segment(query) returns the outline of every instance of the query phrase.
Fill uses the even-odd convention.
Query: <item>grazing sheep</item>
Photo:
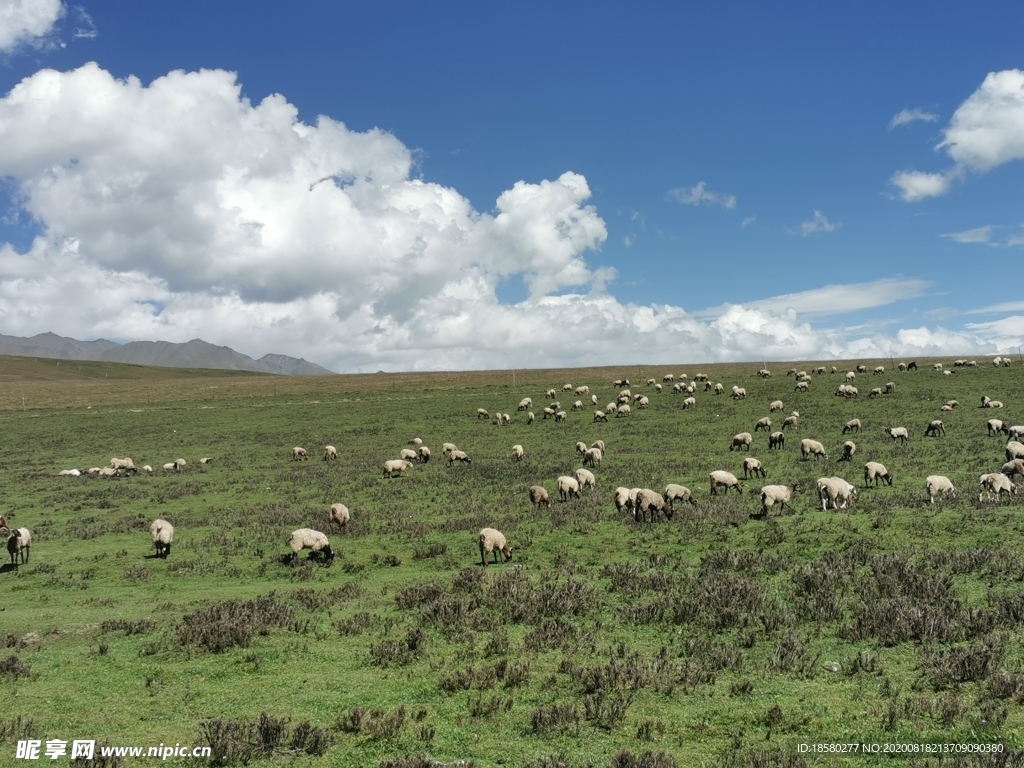
[[[448,455],[453,451],[458,450],[456,445],[449,442],[447,442],[442,444],[442,455]]]
[[[784,405],[783,401],[779,400],[775,400],[770,403],[769,407],[771,412],[776,412],[784,410]]]
[[[178,471],[178,465],[174,462],[170,462],[162,465],[162,469],[166,471]],[[97,469],[97,472],[93,473],[90,469],[90,474],[99,474],[99,469]]]
[[[1024,426],[1015,425],[1007,428],[1006,432],[1007,436],[1011,439],[1018,440],[1024,437]]]
[[[890,486],[892,485],[892,479],[891,475],[887,469],[883,464],[876,462],[868,462],[865,464],[864,475],[865,487],[871,480],[877,488],[879,479],[885,482]]]
[[[927,427],[924,435],[925,437],[934,436],[945,435],[945,431],[943,423],[941,420],[932,420]]]
[[[575,451],[577,455],[583,456],[587,452],[588,448],[585,442],[581,441],[577,441],[575,445]]]
[[[181,471],[186,465],[186,461],[182,458],[177,458],[174,463],[177,465],[178,471]]]
[[[934,363],[932,366],[932,370],[936,372],[941,372],[943,369],[943,364],[941,363]]]
[[[646,409],[649,405],[649,400],[646,396],[642,396],[636,401],[638,409]]]
[[[816,440],[804,438],[801,442],[801,451],[802,459],[805,460],[811,455],[817,456],[827,460],[828,456],[822,443]]]
[[[915,360],[911,362],[907,363],[906,367],[907,371],[911,371],[911,370],[915,371],[918,370],[918,366]]]
[[[335,555],[329,543],[328,537],[322,532],[307,528],[303,528],[292,531],[288,544],[292,552],[290,560],[294,561],[297,557],[299,552],[304,549],[310,549],[310,559],[322,559],[328,563],[332,562]]]
[[[74,476],[76,477],[81,475],[80,470],[76,469],[71,469],[69,470],[61,470],[59,473],[60,476]]]
[[[808,381],[798,381],[794,387],[794,391],[809,391],[810,385]]]
[[[648,378],[646,381],[646,385],[650,387],[650,386],[654,386],[656,383],[656,379],[654,378]]]
[[[1016,441],[1009,441],[1005,448],[1006,461],[1010,461],[1017,458],[1024,458],[1024,443]]]
[[[998,502],[1002,494],[1006,492],[1007,496],[1016,494],[1017,487],[1008,477],[1000,472],[983,474],[980,476],[979,489],[979,503],[985,496],[990,501],[994,501]]]
[[[724,386],[721,382],[714,384],[714,393],[717,395],[724,393]]]
[[[643,488],[639,490],[635,497],[634,506],[634,521],[646,521],[648,512],[650,516],[650,522],[656,522],[660,513],[664,514],[667,520],[673,517],[673,510],[665,501],[662,495],[650,489]]]
[[[781,431],[770,433],[769,440],[769,450],[776,449],[784,449],[785,439],[785,433]]]
[[[872,398],[879,396],[883,394],[882,388],[873,388],[869,392],[867,397]]]
[[[124,458],[113,458],[108,466],[116,471],[119,476],[122,472],[129,475],[137,472],[132,459],[129,456]]]
[[[200,465],[208,465],[212,463],[214,459],[211,457],[204,457],[199,460]]]
[[[578,396],[586,395],[590,394],[589,386],[585,385],[581,385],[575,389],[574,394]]]
[[[478,419],[490,419],[490,415],[489,411],[483,408],[478,408],[476,412]]]
[[[532,399],[528,397],[524,397],[519,403],[517,407],[517,411],[522,411],[527,410],[532,407]]]
[[[151,539],[158,557],[166,559],[170,553],[174,534],[174,527],[168,521],[158,518],[152,522],[150,527]]]
[[[425,464],[429,462],[432,456],[430,448],[421,444],[417,452],[417,457],[420,462]]]
[[[567,412],[563,411],[558,411],[555,415],[555,423],[561,423],[567,419]]]
[[[873,374],[876,375],[880,374],[884,374],[885,370],[884,366],[878,365],[880,366],[876,366],[873,370]]]
[[[673,374],[665,374],[662,379],[663,382],[670,382],[674,381],[674,377],[675,378]]]
[[[734,385],[731,392],[731,397],[734,399],[744,399],[747,393],[745,389]]]
[[[966,362],[966,367],[973,368],[977,368],[978,364],[977,360],[970,360]]]
[[[746,451],[748,451],[753,440],[751,433],[747,432],[742,432],[734,436],[729,449],[730,451],[741,448]]]
[[[683,410],[696,408],[697,401],[694,397],[690,396],[683,400]]]
[[[845,508],[851,503],[858,493],[856,487],[840,477],[818,478],[817,485],[818,494],[822,504],[823,510]]]
[[[101,477],[119,477],[119,470],[108,467],[100,468],[96,474]],[[176,472],[178,468],[177,463],[172,463]]]
[[[571,410],[574,411],[583,410],[584,406],[582,401],[576,400],[571,407]]]
[[[765,516],[770,508],[778,503],[783,510],[788,506],[792,512],[791,502],[793,494],[802,490],[798,483],[791,485],[770,485],[764,486],[761,490],[760,496],[762,504],[761,517]]]
[[[501,425],[505,426],[511,424],[511,418],[510,414],[506,413],[501,415]]]
[[[546,420],[550,417],[554,417],[556,413],[555,409],[549,406],[542,409],[542,419]]]
[[[464,451],[456,450],[449,453],[447,459],[447,464],[450,468],[456,462],[467,464],[471,463],[471,459]]]
[[[404,472],[412,466],[410,461],[399,459],[385,461],[383,468],[383,478],[392,478],[395,474],[404,475]]]
[[[409,442],[410,445],[413,445],[418,446],[423,444],[423,440],[419,437],[413,437]]]
[[[655,384],[655,391],[660,394],[663,390],[663,386],[660,384]]]
[[[412,461],[416,460],[417,456],[417,452],[411,449],[402,449],[400,452],[400,459],[408,461]]]
[[[501,553],[506,563],[512,559],[512,549],[507,545],[506,538],[500,531],[492,528],[484,528],[480,530],[478,541],[482,564],[485,568],[488,564],[487,559],[487,554],[493,554],[493,563],[498,564],[498,553]]]
[[[616,410],[616,417],[629,416],[631,412],[630,404],[624,404],[619,406]]]
[[[838,372],[838,370],[836,366],[831,366],[830,374],[834,374]]]
[[[907,364],[902,362],[897,365],[899,371],[904,372],[907,370]]]
[[[340,503],[336,503],[331,505],[329,512],[328,523],[329,529],[336,525],[340,530],[346,527],[351,518],[349,510],[346,505]]]
[[[772,424],[770,417],[762,417],[755,425],[754,431],[770,431]]]
[[[551,505],[551,501],[548,493],[544,487],[538,485],[534,485],[529,488],[528,492],[531,503],[537,512],[542,504],[550,509]]]
[[[742,486],[737,479],[732,473],[721,470],[715,470],[709,474],[711,495],[719,495],[717,490],[720,486],[725,488],[724,494],[728,494],[729,488],[735,488],[737,492],[742,493]]]
[[[561,501],[565,502],[573,497],[580,498],[580,488],[579,483],[575,477],[565,476],[560,476],[557,480],[557,486],[560,496]]]
[[[562,386],[562,391],[570,392],[573,390],[573,386],[571,383],[567,383]]]
[[[886,382],[884,394],[893,394],[895,391],[895,382]]]
[[[11,530],[7,542],[7,548],[10,555],[12,565],[16,566],[20,563],[25,565],[29,560],[29,552],[31,545],[31,536],[30,531],[26,528],[19,528]]]
[[[797,423],[798,419],[798,415],[794,413],[784,419],[782,426],[783,432],[788,427],[793,426]]]
[[[581,489],[589,487],[592,488],[596,488],[596,478],[592,472],[584,468],[576,469],[575,477]]]
[[[594,442],[591,446],[592,448],[596,448],[600,450],[602,454],[602,456],[607,453],[606,448],[605,442],[599,439]]]
[[[758,459],[752,457],[748,457],[744,459],[743,465],[744,479],[755,476],[759,474],[762,478],[766,477],[766,471],[762,464]]]
[[[857,450],[856,444],[852,441],[845,441],[842,447],[842,454],[838,461],[852,461],[853,456]]]
[[[866,373],[867,371],[867,366],[862,364],[856,366],[856,371],[859,373]]]
[[[843,427],[842,434],[853,433],[859,432],[862,426],[860,420],[855,418],[848,421]]]
[[[151,473],[154,471],[152,466],[148,465],[145,465],[141,468],[143,472]]]
[[[936,496],[943,495],[952,498],[956,498],[957,494],[956,490],[948,477],[939,475],[931,475],[926,478],[926,490],[929,496],[930,503],[934,504]]]
[[[554,400],[558,396],[556,390],[552,388],[553,389],[548,389],[545,393],[545,398]]]
[[[7,535],[11,534],[8,523],[4,516],[0,515],[0,531],[2,531]]]
[[[814,369],[815,374],[822,375],[826,374],[826,370],[824,366],[820,366]]]
[[[1008,436],[1009,432],[1003,421],[998,419],[991,419],[987,421],[988,436],[992,436],[1001,433]]]
[[[603,457],[602,452],[599,448],[590,448],[585,453],[583,457],[583,465],[594,467],[600,465]]]
[[[293,461],[308,460],[308,452],[304,448],[296,446],[297,447],[293,447],[292,454]]]
[[[771,377],[771,372],[766,369],[762,369],[757,372],[758,376],[763,379]]]
[[[1005,475],[1012,478],[1015,476],[1024,476],[1024,459],[1018,459],[1020,458],[1005,462],[1000,471]]]
[[[518,444],[512,446],[511,453],[511,460],[515,462],[521,461],[524,457],[524,450],[522,445]]]
[[[607,412],[600,410],[596,410],[594,413],[594,417],[593,421],[596,422],[600,421],[607,422]]]
[[[852,371],[850,371],[845,374],[845,378],[846,382],[850,382],[855,380],[856,378],[856,373]]]
[[[663,495],[672,510],[676,501],[685,502],[689,502],[691,505],[696,506],[696,501],[691,490],[685,486],[677,484],[667,484]]]
[[[883,429],[895,443],[898,439],[902,445],[909,440],[909,435],[908,430],[904,427],[887,427]]]
[[[625,509],[630,508],[631,504],[631,489],[623,487],[617,487],[613,495],[613,502],[615,505],[618,512],[621,512]]]
[[[527,415],[527,423],[528,425],[532,425],[535,421],[535,415],[531,410]]]

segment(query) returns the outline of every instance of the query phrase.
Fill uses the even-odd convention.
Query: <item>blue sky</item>
[[[1024,304],[1012,274],[1024,247],[1024,56],[1019,42],[1024,6],[992,2],[969,18],[953,4],[786,4],[784,11],[752,3],[632,7],[619,3],[420,4],[121,3],[0,0],[0,333],[27,335],[48,331],[81,338],[208,340],[256,356],[272,351],[301,356],[340,371],[581,365],[939,354],[978,356],[1015,349],[1024,339]]]

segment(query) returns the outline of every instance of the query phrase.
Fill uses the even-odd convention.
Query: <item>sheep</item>
[[[771,372],[766,369],[762,369],[757,372],[757,376],[763,379],[771,377]]]
[[[824,366],[820,366],[814,369],[814,373],[818,375],[824,375],[826,371],[825,367]]]
[[[179,466],[174,462],[170,462],[162,465],[162,469],[166,471],[177,471]],[[90,474],[95,474],[99,474],[99,468],[95,473],[90,470]]]
[[[11,530],[7,542],[7,548],[10,555],[12,565],[17,566],[19,559],[21,564],[27,564],[29,560],[29,552],[31,545],[31,532],[26,528],[19,528]]]
[[[842,454],[838,461],[852,461],[853,456],[857,450],[856,444],[852,441],[845,441],[842,447]]]
[[[941,420],[932,420],[927,427],[924,434],[925,437],[934,436],[945,435],[945,431],[943,423]]]
[[[934,363],[932,366],[932,370],[936,372],[941,372],[943,369],[943,364],[941,363]]]
[[[954,371],[950,370],[945,370],[941,373],[945,376],[949,376],[953,375]]]
[[[119,474],[123,472],[127,474],[133,474],[137,472],[132,459],[129,456],[122,459],[118,458],[112,458],[108,468],[114,469]]]
[[[586,395],[590,394],[589,386],[585,385],[581,385],[575,389],[574,394],[578,396]]]
[[[673,517],[673,510],[665,501],[663,496],[650,489],[643,488],[635,495],[634,510],[634,521],[646,520],[647,513],[650,512],[650,519],[652,523],[657,521],[659,512],[664,514],[667,520]]]
[[[213,462],[214,459],[211,457],[204,457],[199,460],[200,465],[208,465]],[[331,445],[326,447],[331,448]],[[336,457],[336,451],[335,453],[335,459]]]
[[[560,496],[561,501],[565,502],[574,497],[580,499],[580,488],[579,483],[575,477],[565,476],[560,476],[557,480],[557,486]]]
[[[657,383],[655,378],[649,378],[646,380],[646,384],[648,387],[653,386]]]
[[[417,457],[420,463],[429,463],[432,455],[430,448],[422,444],[417,451]]]
[[[655,384],[655,391],[660,394],[663,390],[663,386],[660,384]]]
[[[418,446],[423,444],[423,442],[422,438],[418,437],[413,437],[409,442],[410,445],[413,445]]]
[[[714,393],[717,395],[724,393],[724,386],[721,382],[714,384]]]
[[[174,463],[177,465],[178,471],[181,471],[186,465],[186,461],[182,458],[177,458]],[[308,455],[306,458],[308,459]]]
[[[757,421],[754,430],[755,432],[760,431],[770,431],[772,424],[770,417],[764,417]]]
[[[512,446],[511,453],[511,461],[516,462],[521,461],[524,457],[524,450],[522,445],[518,444]]]
[[[517,411],[523,411],[527,410],[532,407],[532,399],[528,397],[524,397],[519,403],[517,407]]]
[[[1010,461],[1017,458],[1024,458],[1024,443],[1016,441],[1009,441],[1005,448],[1006,461]]]
[[[501,423],[503,426],[511,424],[511,418],[510,414],[506,413],[501,415]]]
[[[882,388],[873,388],[869,392],[867,397],[872,398],[879,396],[883,394]]]
[[[852,371],[850,371],[845,374],[845,378],[846,382],[850,382],[856,379],[856,373]]]
[[[818,494],[822,504],[823,510],[845,508],[851,503],[857,494],[857,488],[842,478],[836,477],[818,478],[817,485]]]
[[[550,496],[544,486],[535,485],[528,488],[529,497],[534,509],[539,512],[541,504],[545,505],[549,510],[551,506]]]
[[[478,541],[482,564],[485,568],[488,564],[487,559],[487,554],[493,554],[493,563],[498,564],[498,553],[501,553],[506,563],[512,559],[512,550],[507,544],[506,538],[502,532],[492,528],[483,528],[479,533]]]
[[[416,460],[417,456],[417,452],[411,449],[401,449],[399,458],[410,462]]]
[[[629,416],[631,412],[630,404],[623,404],[617,408],[616,413],[616,417]]]
[[[447,466],[453,466],[455,462],[466,464],[471,463],[471,459],[464,451],[458,450],[450,452],[447,458]]]
[[[591,446],[592,448],[596,448],[600,450],[602,454],[602,456],[607,453],[605,441],[599,439],[594,442]]]
[[[983,399],[983,403],[982,407],[987,408],[1003,408],[1004,406],[1003,401],[993,400],[986,397]]]
[[[797,423],[798,419],[797,415],[792,414],[785,418],[782,424],[782,429],[784,432],[787,427],[793,426]]]
[[[606,415],[613,413],[617,410],[618,404],[614,402],[609,402],[605,407],[604,412],[605,410]]]
[[[847,421],[843,428],[842,433],[843,434],[859,432],[861,428],[861,421],[855,418]]]
[[[732,389],[731,396],[734,399],[744,399],[747,393],[745,389],[734,385]]]
[[[100,468],[96,474],[101,477],[119,477],[119,470],[108,467]],[[178,468],[177,463],[172,463],[176,472]]]
[[[442,455],[448,455],[453,451],[458,450],[456,445],[449,442],[445,442],[442,446]]]
[[[169,556],[174,534],[174,526],[165,520],[158,518],[153,521],[150,526],[151,540],[158,557],[165,559]]]
[[[940,411],[945,412],[950,412],[954,410],[953,407],[947,404],[945,404],[940,407]]]
[[[599,422],[597,421],[607,422],[607,412],[600,410],[596,410],[594,413],[594,417],[593,422]]]
[[[873,370],[873,374],[875,375],[884,374],[885,370],[884,366],[878,365],[880,366],[876,366]]]
[[[893,394],[895,391],[895,382],[886,382],[884,390],[884,394]]]
[[[790,368],[787,372],[787,377],[795,375],[798,371],[794,368]]]
[[[566,420],[568,415],[566,411],[558,411],[555,415],[555,422],[560,423]]]
[[[589,465],[594,467],[600,464],[603,457],[602,452],[599,448],[590,448],[585,453],[583,457],[583,465],[585,466]]]
[[[884,430],[890,437],[894,444],[898,439],[901,444],[905,444],[909,439],[909,435],[908,430],[904,427],[885,427]]]
[[[7,535],[11,534],[8,523],[4,516],[0,515],[0,531],[4,532]]]
[[[630,488],[619,487],[615,489],[613,496],[613,502],[620,513],[631,505],[630,496]]]
[[[696,506],[696,501],[691,490],[685,486],[677,484],[667,484],[663,495],[670,507],[674,510],[674,502],[678,501],[683,502],[689,502],[691,505]]]
[[[592,394],[590,398],[592,405],[597,405],[599,401],[598,402],[598,397],[596,394]]]
[[[785,433],[781,431],[770,433],[769,440],[769,450],[776,449],[784,449],[785,439]]]
[[[74,476],[76,477],[81,475],[81,472],[77,469],[70,469],[68,470],[61,470],[59,473],[60,476]]]
[[[1000,471],[1009,477],[1020,476],[1024,476],[1024,459],[1018,459],[1020,458],[1005,462]]]
[[[936,496],[943,495],[952,498],[956,498],[957,494],[956,490],[948,477],[939,475],[931,475],[926,478],[926,490],[929,496],[930,502],[933,505]]]
[[[980,476],[979,489],[979,503],[985,496],[989,500],[998,502],[1001,495],[1005,492],[1007,496],[1016,494],[1017,487],[1008,477],[1000,472],[983,474]]]
[[[918,366],[916,362],[917,361],[912,361],[908,363],[907,363],[906,367],[907,371],[911,371],[911,370],[915,371],[918,370]]]
[[[794,391],[809,391],[810,386],[809,382],[805,381],[798,381],[794,387]]]
[[[628,389],[624,389],[619,392],[618,397],[620,401],[624,400],[627,401],[632,397],[632,392]]]
[[[834,374],[838,372],[838,368],[835,366],[831,366],[830,374]]]
[[[303,528],[292,531],[288,544],[292,552],[289,560],[294,561],[302,549],[311,549],[309,559],[322,559],[327,563],[332,562],[335,555],[329,543],[328,537],[322,532],[307,528]]]
[[[293,447],[292,454],[293,461],[308,460],[308,452],[302,447],[297,446]]]
[[[827,460],[828,456],[822,443],[816,440],[804,438],[801,442],[801,451],[802,459],[805,460],[812,454]]]
[[[1017,440],[1023,438],[1024,438],[1024,426],[1015,425],[1007,428],[1006,433],[1009,438]]]
[[[575,477],[581,489],[589,487],[592,488],[596,488],[596,478],[592,472],[584,468],[576,469]]]
[[[907,364],[902,362],[897,365],[899,371],[904,372],[907,370]]]
[[[862,364],[856,366],[856,371],[859,373],[866,373],[867,371],[867,366]]]
[[[743,432],[735,435],[733,438],[729,449],[730,451],[741,448],[748,451],[753,440],[751,433],[747,432]]]
[[[743,465],[744,479],[747,479],[748,476],[752,477],[758,474],[762,477],[766,477],[766,471],[762,464],[758,459],[752,457],[748,457],[744,459]]]
[[[783,401],[779,400],[773,400],[769,405],[770,412],[776,412],[784,410],[784,405]]]
[[[151,473],[154,471],[152,466],[148,465],[145,465],[141,468],[143,472]]]
[[[691,396],[684,399],[682,409],[686,410],[695,408],[697,403],[696,399]]]
[[[876,488],[879,480],[883,480],[891,487],[892,483],[892,479],[891,475],[885,466],[878,462],[866,462],[864,470],[864,475],[865,487],[872,480]]]
[[[640,409],[646,409],[649,405],[649,400],[646,396],[642,396],[637,402],[637,407]]]
[[[783,510],[788,506],[792,510],[791,502],[793,494],[801,491],[803,489],[796,483],[791,485],[769,485],[762,487],[760,495],[762,506],[760,516],[765,516],[770,508],[778,503]]]
[[[571,410],[574,411],[583,410],[584,408],[582,401],[577,400],[572,404]]]
[[[742,486],[737,479],[732,473],[721,470],[715,470],[709,474],[711,495],[718,495],[717,488],[724,487],[727,495],[730,488],[735,488],[737,492],[742,493]]]
[[[400,459],[386,461],[383,466],[383,478],[392,478],[396,473],[399,475],[404,475],[404,472],[412,466],[412,465],[409,461]]]
[[[347,526],[351,518],[349,510],[347,506],[341,503],[336,503],[331,505],[328,518],[328,527],[332,529],[335,524],[339,529],[339,531]]]
[[[528,425],[532,425],[535,421],[535,415],[531,410],[527,415],[527,423]]]
[[[665,374],[662,378],[663,383],[664,382],[670,382],[674,381],[674,377],[675,378],[673,374]]]
[[[966,362],[966,367],[973,368],[977,368],[978,364],[977,360],[970,360]]]
[[[556,413],[555,409],[549,406],[542,409],[542,419],[546,420],[550,417],[554,417]]]
[[[992,436],[1001,433],[1008,436],[1009,432],[1003,421],[998,419],[991,419],[986,422],[988,432],[988,436]]]
[[[571,383],[567,383],[562,386],[562,391],[570,392],[573,390],[573,386]]]
[[[478,419],[490,419],[490,415],[489,411],[483,408],[478,408],[476,412]]]

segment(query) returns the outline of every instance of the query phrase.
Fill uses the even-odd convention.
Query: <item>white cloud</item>
[[[798,315],[824,316],[844,314],[886,305],[923,296],[931,284],[927,280],[897,277],[881,279],[863,283],[828,285],[821,288],[746,302],[744,306],[757,310],[779,314],[794,313]],[[700,317],[718,316],[726,312],[732,304],[699,311],[695,314]]]
[[[0,0],[0,53],[11,51],[23,44],[33,44],[46,37],[58,20],[64,15],[65,9],[61,0]]]
[[[1019,312],[1024,311],[1024,301],[1009,301],[995,304],[972,310],[967,311],[966,314],[996,314],[1010,312]]]
[[[889,130],[918,121],[929,122],[936,122],[940,117],[936,114],[927,112],[918,108],[904,109],[892,117],[888,126]]]
[[[741,228],[745,229],[753,224],[756,220],[756,215],[750,216],[743,219],[741,223]]]
[[[914,171],[902,171],[895,174],[890,178],[890,183],[898,188],[901,198],[907,202],[918,202],[927,198],[940,196],[947,193],[951,187],[954,180],[960,177],[959,172],[935,173],[929,173]]]
[[[987,225],[959,232],[944,234],[940,236],[962,244],[983,244],[999,248],[1010,248],[1024,245],[1024,227],[1011,228],[1004,226]]]
[[[803,236],[820,233],[830,233],[835,231],[842,226],[842,222],[832,222],[820,210],[815,210],[811,219],[801,223],[798,232]]]
[[[993,228],[990,224],[985,226],[979,227],[959,232],[942,234],[941,237],[953,240],[958,243],[967,244],[987,244],[991,242],[993,233]]]
[[[734,209],[737,204],[736,195],[715,193],[707,190],[705,181],[701,181],[693,187],[677,187],[669,190],[666,194],[667,198],[678,203],[692,205],[720,205],[728,209]]]

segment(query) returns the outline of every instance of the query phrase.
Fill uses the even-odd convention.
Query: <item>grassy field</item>
[[[955,375],[895,371],[891,361],[865,361],[857,399],[834,396],[843,373],[813,376],[809,392],[795,392],[789,364],[771,363],[772,379],[756,378],[760,364],[290,378],[90,363],[22,362],[0,366],[0,514],[34,535],[29,564],[0,568],[0,692],[0,765],[30,764],[13,759],[18,739],[95,739],[119,745],[210,744],[223,764],[422,767],[464,760],[466,766],[592,766],[1011,765],[1024,763],[1024,532],[1021,497],[979,503],[978,475],[1001,468],[1006,439],[986,435],[987,418],[1024,424],[1024,367],[957,369]],[[757,432],[750,452],[768,467],[768,479],[746,480],[743,495],[709,496],[708,472],[726,468],[741,477],[744,453],[729,451],[732,435],[753,429],[775,399],[800,418],[786,433],[786,449],[768,452],[768,433]],[[579,398],[588,406],[560,424],[540,418],[546,388],[587,384],[603,408],[619,391],[611,382],[627,376],[652,405],[597,424],[588,398],[559,392],[563,409]],[[678,505],[672,520],[638,524],[611,503],[616,486],[663,488],[672,481],[692,488],[697,505]],[[348,504],[353,520],[344,532],[329,532],[337,557],[329,567],[305,559],[286,563],[288,534],[298,527],[325,528],[333,502]],[[998,755],[801,753],[800,743],[1001,745]],[[645,378],[702,371],[726,387],[746,387],[743,401],[697,390],[695,410],[682,410],[683,396],[644,385]],[[560,503],[554,480],[580,467],[574,444],[606,441],[596,490]],[[834,474],[852,481],[860,491],[850,509],[822,511],[813,482]],[[116,455],[158,471],[119,479],[58,477],[60,469],[104,466]],[[435,456],[398,479],[382,480],[381,465],[419,436]],[[514,551],[512,562],[482,568],[475,538],[485,525],[504,531]],[[793,509],[754,519],[765,483],[802,484]],[[177,527],[170,558],[155,558],[147,528],[159,516]],[[928,505],[923,479],[947,474],[962,493],[953,501]],[[863,464],[882,461],[895,477],[892,486],[864,487]],[[826,444],[828,460],[800,460],[799,441],[808,436]],[[543,484],[555,500],[550,510],[533,511],[526,490]],[[470,465],[447,467],[440,454],[447,441],[471,455]],[[513,414],[509,427],[475,417],[480,407]],[[531,427],[515,404],[532,396],[537,420]],[[894,445],[885,426],[907,426],[911,441]],[[925,425],[942,418],[947,435],[925,439]],[[846,439],[858,443],[853,462],[837,462]],[[895,394],[868,399],[868,390],[895,381]],[[180,456],[189,463],[178,475],[158,468]],[[980,409],[982,394],[1006,403],[1004,410]],[[339,461],[320,461],[324,444],[338,447]],[[292,462],[292,446],[305,446],[312,460]],[[862,420],[860,434],[842,435],[846,420]],[[524,462],[508,458],[515,443],[525,446]]]

